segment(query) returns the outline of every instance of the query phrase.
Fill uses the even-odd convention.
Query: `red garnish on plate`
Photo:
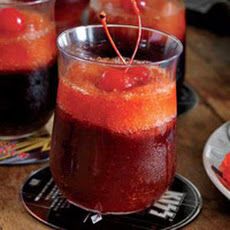
[[[25,18],[23,14],[18,10],[15,8],[4,8],[0,10],[0,32],[1,34],[12,35],[16,35],[23,31],[25,28]]]
[[[227,188],[230,189],[230,152],[227,154],[226,154],[224,159],[219,168],[220,172],[222,172],[222,181]]]
[[[138,27],[139,27],[137,40],[135,48],[132,56],[128,64],[119,51],[114,42],[110,34],[106,21],[106,15],[103,11],[100,15],[101,22],[108,38],[114,50],[124,65],[127,65],[127,68],[119,69],[109,68],[104,72],[97,85],[97,87],[103,90],[108,91],[121,91],[148,83],[150,79],[150,71],[146,67],[142,66],[130,67],[133,63],[135,57],[140,43],[142,32],[142,23],[139,9],[136,0],[130,0],[129,4],[131,4],[134,12],[137,16],[138,20]]]

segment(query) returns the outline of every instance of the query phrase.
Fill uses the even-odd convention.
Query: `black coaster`
[[[28,212],[34,217],[44,223],[56,229],[60,229],[77,230],[75,229],[88,230],[90,229],[95,230],[138,230],[177,229],[188,224],[196,218],[201,211],[202,203],[202,199],[200,193],[192,183],[180,175],[177,175],[174,182],[168,191],[162,196],[160,200],[144,211],[138,213],[127,215],[109,215],[101,216],[98,214],[85,211],[70,204],[60,193],[52,178],[49,166],[32,173],[23,186],[20,194],[23,204]]]
[[[185,84],[184,84],[178,96],[178,106],[177,111],[178,109],[178,115],[184,114],[192,109],[197,105],[199,100],[198,96],[194,90],[189,86]]]
[[[51,140],[49,132],[48,132],[45,128],[41,130],[28,137],[18,139],[14,140],[0,140],[0,166],[7,165],[20,165],[36,163],[41,163],[49,160],[49,156],[50,144]]]

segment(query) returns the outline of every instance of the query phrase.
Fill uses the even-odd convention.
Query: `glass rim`
[[[115,63],[105,62],[99,61],[95,59],[89,59],[82,57],[78,55],[74,55],[74,54],[68,51],[63,47],[60,44],[60,42],[61,38],[65,36],[65,35],[77,30],[77,29],[82,28],[88,29],[89,28],[103,28],[103,26],[99,24],[97,25],[91,25],[74,27],[66,30],[59,34],[57,38],[57,46],[59,50],[67,56],[71,57],[71,58],[76,60],[81,61],[92,63],[96,63],[102,65],[106,65],[120,67],[126,67],[130,65],[128,64],[126,65],[122,63]],[[148,61],[140,65],[160,65],[168,63],[177,59],[182,53],[184,48],[182,42],[176,37],[175,36],[165,32],[158,30],[146,27],[142,27],[142,31],[143,30],[151,32],[156,32],[166,37],[168,37],[178,44],[179,48],[179,52],[174,55],[168,58],[158,61]],[[106,26],[116,28],[125,28],[138,29],[138,26],[131,25],[117,24],[109,24]],[[133,63],[132,66],[137,66],[141,64],[136,63],[138,64]]]
[[[12,0],[14,1],[7,2],[3,2],[1,3],[0,1],[0,6],[9,6],[13,5],[20,6],[32,5],[36,5],[52,1],[55,1],[53,0],[34,0],[36,1],[32,0],[24,2],[22,1],[18,1]]]

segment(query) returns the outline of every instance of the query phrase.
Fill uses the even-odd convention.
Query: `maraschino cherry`
[[[125,70],[117,69],[113,69],[111,68],[104,72],[100,80],[97,85],[97,87],[106,91],[112,91],[116,90],[117,91],[121,91],[138,86],[144,85],[148,83],[150,79],[150,72],[147,68],[143,67],[133,67]]]
[[[12,35],[16,35],[22,32],[25,28],[25,18],[23,14],[18,10],[15,8],[2,8],[4,9],[0,9],[0,32],[1,34]]]
[[[125,10],[129,11],[133,11],[133,3],[129,0],[127,1],[121,0],[122,6],[123,6]],[[146,0],[136,0],[136,3],[138,7],[140,10],[144,10],[144,9],[146,6]]]
[[[112,46],[124,65],[128,66],[122,69],[114,68],[108,68],[103,74],[97,84],[97,87],[103,90],[108,91],[123,91],[135,87],[147,84],[150,80],[150,73],[149,69],[143,66],[134,66],[136,67],[131,66],[133,62],[139,46],[141,38],[142,29],[142,25],[139,8],[138,8],[136,0],[129,0],[132,6],[134,11],[138,18],[139,31],[135,49],[133,54],[129,63],[123,58],[116,46],[111,36],[107,26],[106,19],[106,15],[103,11],[100,15],[101,22],[108,38]]]

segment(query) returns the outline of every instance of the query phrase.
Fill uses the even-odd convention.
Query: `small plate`
[[[215,130],[213,134],[211,135],[206,143],[203,153],[203,161],[204,167],[209,177],[214,184],[222,194],[224,194],[230,201],[230,190],[225,187],[219,178],[217,174],[215,169],[218,169],[226,154],[230,152],[230,121],[228,121],[216,130]]]

